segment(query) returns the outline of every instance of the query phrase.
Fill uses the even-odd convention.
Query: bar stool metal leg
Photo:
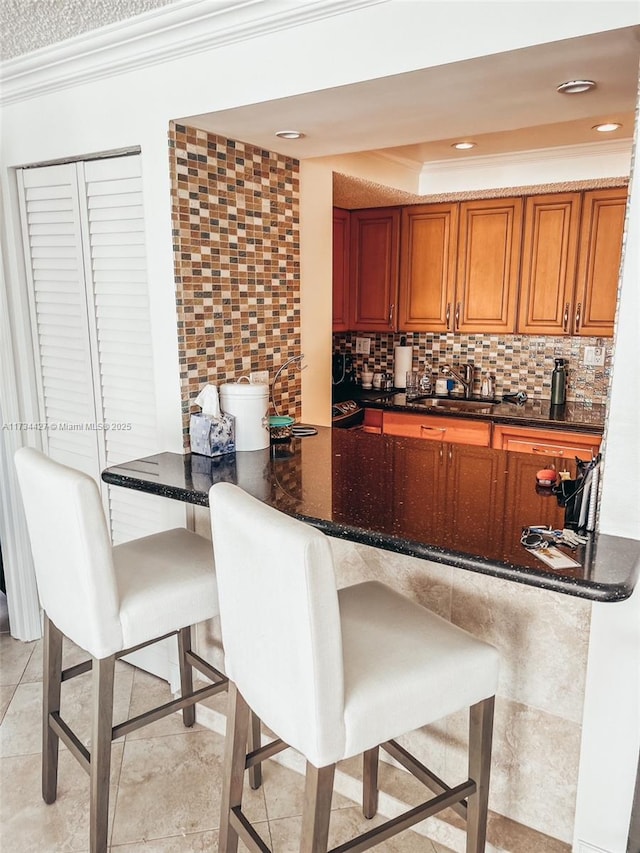
[[[259,717],[251,711],[250,714],[250,720],[248,740],[248,751],[252,752],[260,748],[261,744],[261,722]],[[262,782],[262,768],[261,763],[258,763],[249,768],[249,780],[250,786],[253,790],[257,790],[260,786]]]
[[[191,650],[191,627],[184,627],[178,631],[178,649],[180,674],[181,696],[184,697],[193,694],[193,670],[187,659],[187,655]],[[185,727],[192,727],[195,722],[195,705],[193,704],[182,709],[183,723]]]
[[[300,853],[326,853],[328,846],[328,837],[335,764],[319,768],[307,762],[301,837],[300,844]]]
[[[218,848],[220,853],[235,853],[238,845],[238,835],[232,824],[232,810],[241,808],[250,711],[248,706],[234,684],[230,683],[229,687],[223,780],[221,799],[221,817]]]
[[[467,853],[482,853],[485,849],[487,822],[493,723],[495,697],[491,697],[470,707],[469,726],[469,776],[476,784],[476,792],[468,797],[467,814]]]
[[[62,659],[62,633],[44,614],[43,667],[43,709],[42,732],[42,795],[45,802],[50,804],[56,801],[58,764],[59,738],[50,725],[50,717],[52,713],[59,714],[60,710]]]
[[[90,765],[90,853],[106,853],[107,847],[109,808],[109,796],[114,686],[115,656],[92,660],[93,685],[92,735]]]
[[[377,746],[364,752],[363,757],[363,814],[365,818],[370,819],[376,815],[378,808],[378,771],[379,747]]]

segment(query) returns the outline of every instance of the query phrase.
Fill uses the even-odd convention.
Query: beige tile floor
[[[188,851],[216,851],[223,737],[198,724],[187,730],[175,714],[128,736],[112,746],[110,850],[125,853],[181,853]],[[4,853],[85,853],[88,849],[88,778],[66,749],[61,748],[57,802],[48,806],[42,801],[40,790],[40,764],[41,642],[23,643],[9,637],[5,599],[0,593],[0,850]],[[258,791],[246,790],[244,808],[265,841],[275,853],[296,852],[302,800],[302,776],[272,761],[264,765],[264,783]],[[116,717],[121,720],[169,694],[167,684],[120,661],[116,681]],[[334,793],[330,843],[333,847],[371,826],[353,801]],[[64,685],[62,712],[87,738],[89,713],[86,675]],[[410,830],[374,848],[381,853],[450,853],[445,848]],[[83,658],[75,648],[65,646],[65,666]]]

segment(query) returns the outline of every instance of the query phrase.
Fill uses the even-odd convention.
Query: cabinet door
[[[441,545],[444,527],[447,522],[443,494],[446,483],[447,446],[441,443],[406,441],[397,441],[394,446],[394,498],[393,502],[395,525],[394,531],[404,538]],[[415,490],[411,485],[417,481],[430,483],[430,488],[421,493],[420,501],[415,500]]]
[[[391,449],[376,436],[370,436],[358,430],[334,430],[333,444],[334,456],[332,470],[332,510],[334,522],[388,532],[393,532],[393,520],[388,508],[393,498],[392,489],[393,485],[390,473],[393,458]]]
[[[393,331],[396,327],[396,316],[398,281],[400,208],[379,208],[379,209],[355,211],[351,213],[351,247],[350,270],[352,330]]]
[[[491,424],[483,421],[460,418],[455,418],[390,411],[383,414],[383,433],[418,438],[426,440],[477,445],[486,447],[490,446]]]
[[[627,195],[626,188],[615,189],[590,191],[584,194],[582,222],[581,226],[574,320],[574,334],[588,336],[612,336],[617,297],[623,233]]]
[[[515,327],[523,207],[521,198],[505,198],[461,203],[460,216],[456,302],[454,313],[454,331],[473,333],[514,333]]]
[[[570,334],[573,315],[575,282],[581,197],[580,193],[565,193],[530,197],[526,199],[522,259],[521,288],[517,332],[527,334]]]
[[[467,551],[472,544],[475,554],[481,554],[490,559],[499,559],[501,555],[504,518],[504,499],[506,480],[504,459],[501,454],[489,454],[475,447],[444,445],[447,452],[446,500],[446,521],[444,545],[456,550]]]
[[[349,227],[350,219],[348,210],[334,208],[333,217],[333,332],[349,330],[349,306],[348,302],[349,290]]]
[[[424,331],[445,332],[453,329],[454,298],[457,252],[458,204],[434,204],[412,206],[403,209],[401,235],[399,309],[399,328],[404,331]]]
[[[503,552],[505,560],[543,570],[545,565],[521,545],[522,523],[529,525],[547,525],[554,529],[563,529],[565,512],[559,505],[555,495],[549,491],[536,489],[536,473],[540,467],[540,461],[530,456],[510,453],[506,458],[507,476],[505,507],[518,506],[518,513],[505,512],[503,522]],[[562,458],[551,457],[546,461],[558,470],[569,468],[572,478],[575,474],[575,465]]]
[[[601,436],[597,434],[541,429],[495,425],[493,432],[493,447],[523,453],[534,454],[545,458],[556,457],[563,457],[569,459],[578,458],[584,460],[591,460],[598,452],[601,441]]]

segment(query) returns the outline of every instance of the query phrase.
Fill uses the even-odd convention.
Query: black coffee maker
[[[356,389],[355,376],[352,355],[343,353],[334,353],[332,360],[332,403],[341,402],[352,398]]]

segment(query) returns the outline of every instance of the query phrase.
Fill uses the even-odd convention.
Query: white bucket
[[[235,419],[235,442],[237,451],[247,451],[260,450],[270,446],[270,436],[268,416],[269,399],[268,394],[268,384],[252,384],[236,382],[220,385],[220,407],[223,412],[234,415]]]

